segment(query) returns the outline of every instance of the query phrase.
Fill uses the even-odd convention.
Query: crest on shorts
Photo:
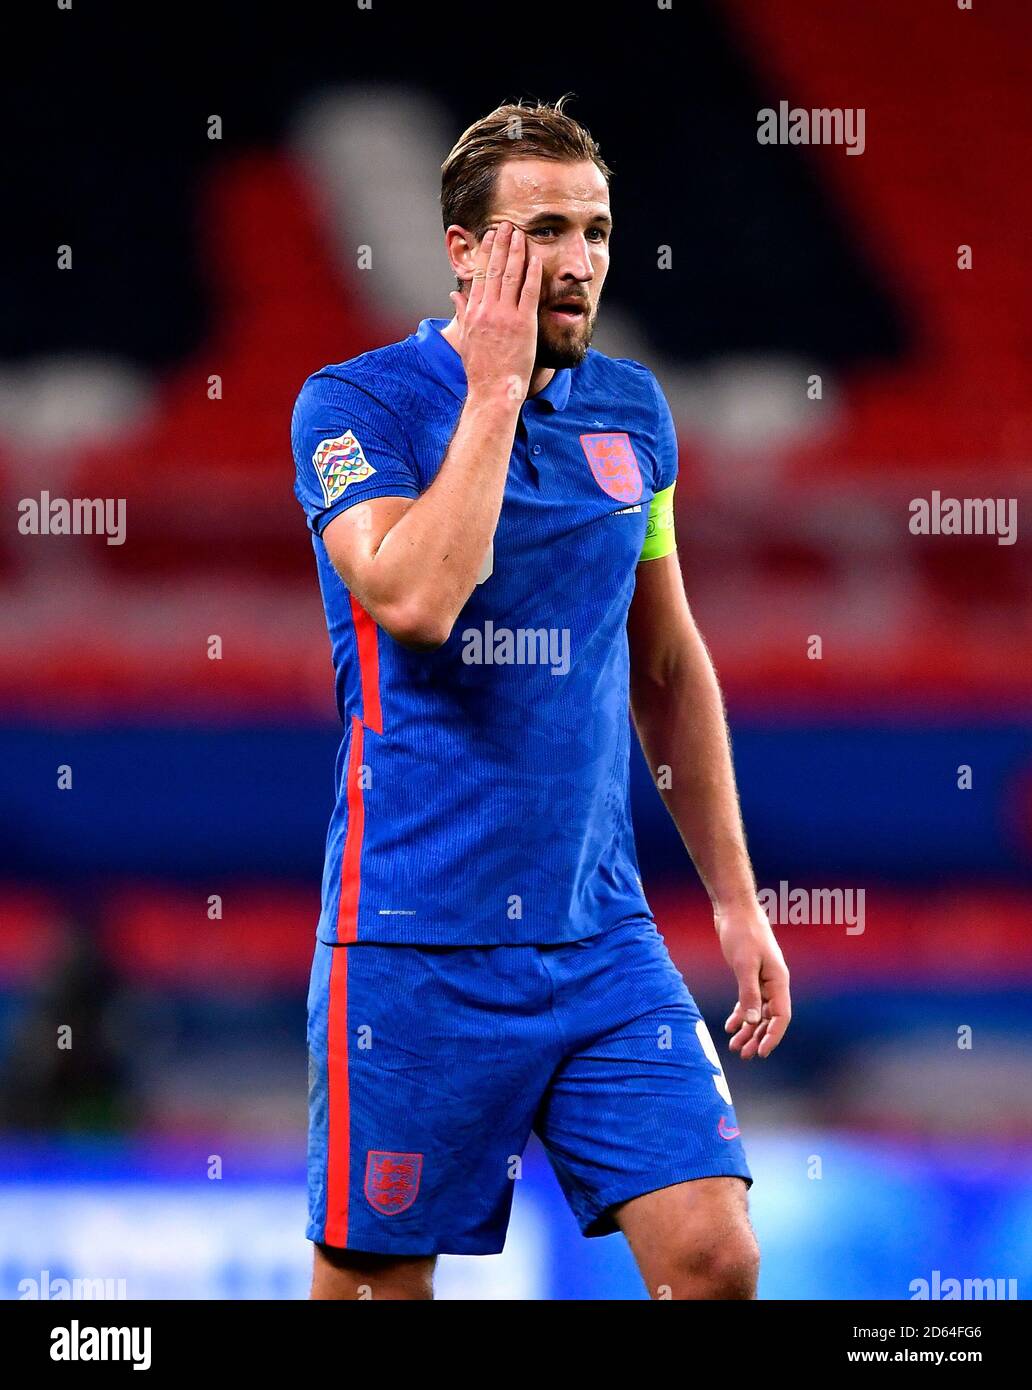
[[[343,435],[323,440],[319,443],[313,456],[313,463],[320,481],[326,505],[330,505],[344,495],[348,484],[366,479],[376,471],[366,458],[359,442],[352,431],[348,430]]]
[[[366,1198],[374,1209],[385,1215],[395,1215],[408,1209],[414,1202],[419,1190],[423,1158],[422,1154],[381,1151],[368,1151],[364,1188]]]
[[[642,495],[642,479],[638,463],[628,434],[624,433],[581,434],[580,442],[596,482],[611,497],[626,504],[636,502]]]

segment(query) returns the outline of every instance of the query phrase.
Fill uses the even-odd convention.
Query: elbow
[[[392,609],[378,617],[379,624],[392,638],[405,648],[418,652],[432,652],[442,647],[451,635],[454,622],[443,613],[430,611],[413,606],[407,606]]]

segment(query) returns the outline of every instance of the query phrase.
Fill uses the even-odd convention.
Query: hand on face
[[[527,396],[537,356],[539,303],[541,298],[542,266],[540,257],[533,254],[522,229],[505,220],[486,233],[477,252],[468,297],[455,290],[451,295],[459,331],[459,351],[463,360],[470,394],[502,395],[521,402]]]

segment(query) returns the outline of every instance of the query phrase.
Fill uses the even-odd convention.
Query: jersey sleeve
[[[656,473],[645,538],[639,561],[657,559],[674,552],[676,548],[673,502],[678,466],[676,431],[670,409],[658,382],[653,375],[651,381],[657,403]]]
[[[331,519],[356,504],[387,496],[415,498],[419,496],[418,474],[401,421],[390,409],[361,387],[325,372],[308,378],[297,397],[291,423],[291,439],[296,471],[294,491],[305,512],[310,529],[319,536]]]

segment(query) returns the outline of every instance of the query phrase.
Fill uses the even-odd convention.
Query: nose
[[[594,279],[595,270],[591,259],[589,244],[584,237],[575,237],[569,239],[563,250],[563,255],[557,272],[560,279],[589,283]]]

